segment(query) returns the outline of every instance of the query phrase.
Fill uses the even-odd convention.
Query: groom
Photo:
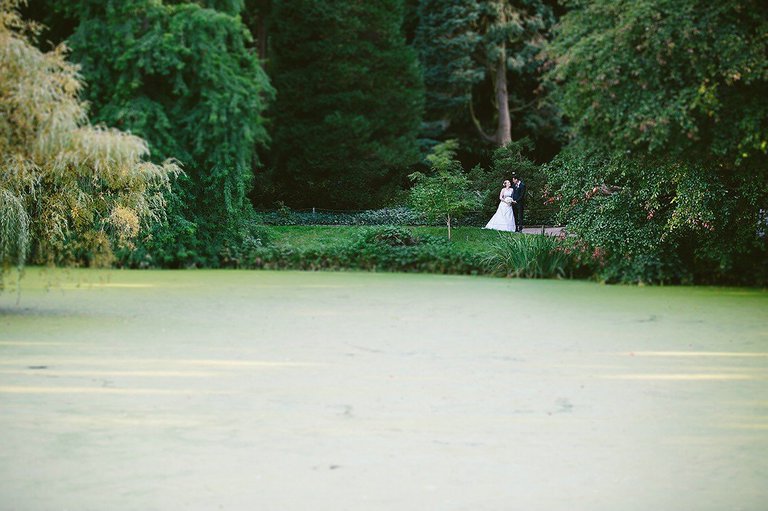
[[[512,207],[516,225],[516,232],[522,232],[523,226],[523,216],[526,192],[526,185],[517,175],[513,173],[512,177],[513,193],[512,197],[513,201]]]

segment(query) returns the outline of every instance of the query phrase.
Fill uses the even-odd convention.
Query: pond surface
[[[371,510],[578,510],[765,511],[768,490],[768,292],[746,289],[609,287],[586,282],[513,280],[431,275],[225,271],[57,271],[28,269],[19,306],[12,292],[0,296],[0,508],[16,510],[262,510],[266,511]]]

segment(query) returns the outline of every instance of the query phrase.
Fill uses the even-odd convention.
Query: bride
[[[512,204],[515,202],[512,200],[513,190],[510,180],[504,180],[503,184],[504,188],[500,192],[499,197],[500,203],[496,212],[484,228],[504,231],[510,231],[514,232],[516,228]]]

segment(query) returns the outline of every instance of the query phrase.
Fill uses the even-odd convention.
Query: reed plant
[[[490,243],[487,255],[484,259],[484,263],[490,271],[503,274],[510,277],[533,278],[560,278],[566,276],[569,266],[571,257],[569,251],[563,247],[560,239],[550,236],[500,232],[497,238]]]

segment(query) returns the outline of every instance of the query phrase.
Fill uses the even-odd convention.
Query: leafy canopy
[[[765,152],[768,144],[768,120],[765,101],[768,76],[768,6],[760,0],[729,0],[717,2],[694,0],[577,0],[569,2],[570,10],[562,19],[555,39],[549,50],[557,65],[549,76],[560,84],[558,96],[561,107],[578,134],[600,142],[609,148],[666,152],[682,156],[692,152],[698,155],[722,157],[731,165]]]
[[[5,267],[12,262],[22,266],[27,256],[27,247],[33,242],[35,261],[46,259],[61,260],[72,256],[64,247],[92,254],[91,262],[108,262],[114,247],[131,243],[141,229],[163,218],[165,203],[163,192],[169,186],[169,176],[179,172],[178,166],[170,160],[158,165],[146,161],[149,151],[146,142],[138,137],[111,129],[91,125],[88,121],[85,104],[79,98],[83,84],[76,67],[65,59],[66,49],[62,46],[44,54],[31,44],[29,34],[35,32],[35,27],[23,21],[16,12],[19,0],[0,0],[0,98],[0,260]]]
[[[80,20],[68,43],[73,47],[73,58],[81,64],[83,74],[91,85],[86,94],[93,107],[94,120],[126,128],[146,138],[150,143],[154,153],[162,157],[176,156],[185,166],[190,182],[185,191],[194,205],[194,214],[225,219],[242,213],[248,205],[247,195],[253,180],[252,166],[258,161],[256,149],[268,141],[263,113],[274,92],[257,58],[248,48],[250,35],[238,19],[226,13],[192,4],[167,5],[151,0],[110,0],[102,1],[82,0],[69,7]]]
[[[712,281],[757,282],[768,277],[765,237],[760,235],[761,210],[768,205],[768,58],[768,4],[755,0],[729,0],[715,3],[696,0],[580,0],[571,2],[548,53],[556,64],[548,76],[558,85],[557,100],[573,125],[574,142],[550,167],[550,196],[561,203],[561,220],[604,255],[605,275],[612,280],[649,281]]]
[[[290,205],[341,208],[371,208],[386,201],[402,182],[407,167],[419,161],[417,138],[423,103],[423,86],[414,51],[407,45],[401,29],[404,15],[403,0],[382,0],[374,2],[350,2],[346,0],[279,0],[274,3],[271,15],[272,69],[278,94],[274,110],[275,122],[273,153],[274,180],[285,202]]]

